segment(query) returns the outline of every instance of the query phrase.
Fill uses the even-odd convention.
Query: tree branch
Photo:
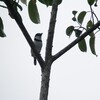
[[[56,21],[57,11],[58,7],[57,0],[53,0],[52,9],[51,13],[51,17],[49,26],[48,35],[46,47],[45,62],[46,61],[52,56],[52,47],[54,34],[55,26]]]
[[[32,49],[37,58],[38,61],[40,65],[42,70],[44,69],[44,62],[41,56],[36,50],[33,42],[31,38],[24,25],[20,17],[18,16],[20,16],[18,12],[17,11],[16,12],[14,8],[13,10],[13,7],[9,0],[4,0],[4,2],[7,6],[9,11],[10,11],[14,18],[16,22],[21,30],[29,45]]]
[[[60,51],[56,54],[53,56],[53,61],[54,61],[65,53],[73,47],[79,42],[92,32],[97,28],[100,26],[100,21],[98,21],[93,27],[88,30],[78,38],[76,39],[67,46]]]

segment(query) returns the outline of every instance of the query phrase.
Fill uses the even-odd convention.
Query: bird
[[[42,34],[44,33],[37,33],[34,38],[34,44],[36,49],[38,53],[40,53],[42,48]],[[37,64],[36,57],[32,49],[31,50],[31,56],[34,57],[34,65],[36,65]]]

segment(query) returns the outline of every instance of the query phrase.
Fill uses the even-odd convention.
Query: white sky
[[[0,100],[38,100],[39,96],[40,88],[41,77],[41,73],[39,65],[35,66],[33,64],[33,60],[30,53],[30,49],[27,43],[15,21],[10,18],[7,14],[8,14],[6,9],[1,9],[0,7],[0,15],[3,19],[4,24],[5,28],[5,32],[7,36],[6,38],[0,38],[0,91]],[[91,53],[89,47],[87,53],[83,53],[79,51],[77,45],[56,61],[53,63],[51,73],[50,87],[49,94],[49,100],[100,100],[100,44],[99,46],[100,39],[100,35],[99,32],[96,36],[96,51],[98,55],[98,57],[96,57]],[[86,5],[86,0],[77,0],[74,2],[73,0],[67,1],[68,0],[63,0],[63,3],[59,6],[59,10],[57,18],[57,23],[55,33],[54,43],[53,54],[54,54],[60,50],[64,47],[74,39],[74,35],[70,39],[66,36],[65,31],[67,26],[73,24],[71,20],[72,16],[71,11],[74,10],[78,10],[80,11],[85,10],[89,10],[87,3]],[[48,8],[43,5],[39,3],[38,3],[40,15],[41,15],[41,23],[40,25],[36,25],[32,23],[29,19],[27,12],[27,7],[23,5],[23,9],[25,9],[21,12],[22,18],[23,16],[23,21],[31,36],[34,38],[35,33],[39,32],[43,32],[43,39],[44,45],[41,53],[44,58],[45,50],[45,46],[49,23],[49,17],[51,8],[50,7]],[[98,17],[100,20],[100,15],[99,11],[100,7],[99,7],[94,10],[98,13]],[[100,6],[100,0],[98,5]],[[88,36],[87,38],[87,43],[88,41]]]

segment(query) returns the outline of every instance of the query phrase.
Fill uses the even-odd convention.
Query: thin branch
[[[57,11],[58,7],[57,0],[53,0],[52,9],[51,13],[51,17],[49,26],[48,35],[47,41],[46,48],[45,60],[47,61],[49,59],[52,54],[52,47],[54,34],[55,26],[56,21]]]
[[[0,7],[8,9],[6,8],[8,7],[1,5],[0,5]]]
[[[94,21],[93,12],[94,12],[91,6],[90,5],[91,15],[91,17],[94,25]]]
[[[53,56],[53,61],[54,61],[65,53],[73,47],[79,42],[92,32],[100,26],[100,21],[98,21],[93,27],[88,30],[78,38],[76,39],[67,46],[60,51],[56,54]]]
[[[31,38],[24,25],[22,21],[19,16],[19,13],[13,9],[13,7],[10,2],[9,0],[4,0],[4,1],[7,6],[9,11],[10,11],[14,18],[16,22],[21,30],[29,45],[32,49],[37,58],[38,61],[40,65],[42,70],[44,69],[44,62],[40,54],[39,55],[35,48],[34,44]]]
[[[98,22],[99,20],[96,14],[93,12],[93,14],[95,17]]]

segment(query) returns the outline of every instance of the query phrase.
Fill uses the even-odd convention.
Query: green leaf
[[[86,27],[87,27],[87,30],[91,28],[91,26],[92,28],[94,24],[93,23],[91,20],[89,20]],[[90,37],[94,37],[94,33],[93,32],[89,34]]]
[[[93,5],[96,0],[87,0],[88,3],[91,7]]]
[[[4,27],[3,26],[3,22],[0,16],[0,29],[4,30],[3,29]]]
[[[38,11],[36,3],[33,2],[33,0],[30,0],[28,6],[28,10],[29,16],[32,22],[36,24],[40,23],[40,20]]]
[[[98,5],[97,6],[98,0],[95,0],[95,2],[94,6],[97,7]]]
[[[74,16],[78,13],[77,12],[76,10],[73,10],[72,13]]]
[[[87,27],[86,25],[87,29],[91,29],[89,28],[93,27],[93,23],[90,19],[87,23]]]
[[[62,3],[62,0],[58,0],[58,5]]]
[[[37,0],[43,4],[47,5],[47,0]]]
[[[74,30],[74,26],[69,26],[66,30],[66,34],[69,36],[71,36],[71,35]]]
[[[82,11],[81,14],[80,12],[77,19],[80,24],[82,24],[83,21],[86,14],[86,11]]]
[[[90,37],[94,37],[95,36],[93,32],[89,34]]]
[[[3,30],[0,29],[0,37],[6,37],[6,36]]]
[[[4,29],[3,24],[3,22],[0,16],[0,37],[5,37],[6,36],[3,30]]]
[[[75,36],[78,37],[79,37],[82,32],[82,31],[78,29],[74,29],[75,33]]]
[[[86,52],[87,50],[87,48],[85,39],[84,39],[82,40],[78,43],[79,50],[80,49],[82,52]]]
[[[53,0],[39,0],[39,1],[47,6],[52,6]],[[58,5],[62,3],[62,0],[57,0]]]
[[[94,37],[90,37],[89,43],[91,52],[95,55],[97,56],[95,49],[95,35]]]
[[[76,17],[73,17],[72,20],[75,21],[76,21]]]
[[[52,4],[53,0],[44,0],[46,5],[48,6],[52,6]]]

